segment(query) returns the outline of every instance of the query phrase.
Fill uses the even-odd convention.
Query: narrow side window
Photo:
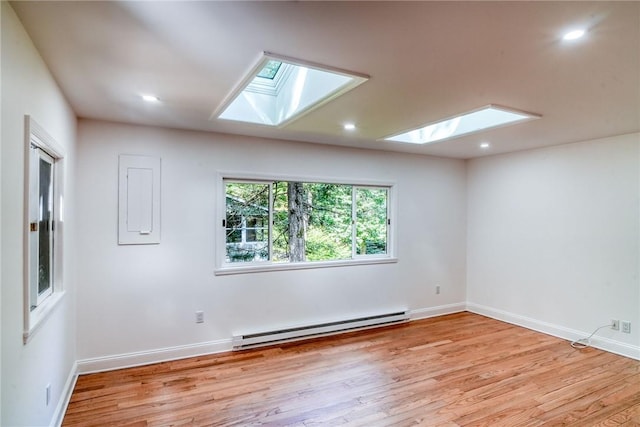
[[[50,136],[31,117],[25,116],[25,184],[24,245],[25,249],[24,264],[24,321],[23,340],[25,345],[63,297],[63,231],[64,193],[63,189],[64,179],[64,152]]]
[[[54,169],[55,165],[54,158],[38,147],[32,146],[30,150],[30,161],[31,167],[30,174],[29,215],[30,219],[29,226],[29,239],[30,261],[29,265],[30,293],[29,297],[30,303],[29,311],[32,311],[42,304],[52,294],[54,285],[54,257],[56,256],[54,248],[54,212],[55,206],[54,193]]]

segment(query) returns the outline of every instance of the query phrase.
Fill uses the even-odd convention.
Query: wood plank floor
[[[640,362],[591,348],[576,351],[565,341],[471,313],[460,313],[395,326],[263,349],[193,358],[135,368],[81,376],[78,380],[64,419],[64,426],[233,426],[259,425],[288,426],[416,426],[640,426]]]

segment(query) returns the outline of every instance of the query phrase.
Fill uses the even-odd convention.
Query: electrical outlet
[[[204,312],[202,311],[197,311],[195,312],[196,318],[196,323],[204,323]]]
[[[617,331],[619,330],[619,320],[617,319],[612,319],[611,322],[611,329]]]
[[[441,288],[440,285],[436,285],[435,289],[435,293],[438,294],[442,293],[441,292]]]
[[[625,333],[631,333],[631,322],[627,321],[623,321],[621,322],[622,332]]]
[[[47,384],[45,391],[45,398],[46,406],[49,406],[51,398],[51,384]]]

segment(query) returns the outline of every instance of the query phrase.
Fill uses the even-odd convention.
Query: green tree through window
[[[385,254],[387,250],[387,189],[357,188],[355,193],[356,201],[356,252],[358,255],[371,254]]]
[[[278,263],[287,262],[322,261],[351,259],[357,256],[386,255],[388,250],[388,188],[355,186],[342,184],[301,182],[297,181],[245,182],[238,180],[225,180],[226,200],[226,262],[250,262],[269,261]]]
[[[268,230],[269,218],[269,199],[270,185],[263,183],[237,182],[227,182],[226,187],[226,211],[225,226],[226,256],[228,262],[265,261],[269,259],[269,234]]]

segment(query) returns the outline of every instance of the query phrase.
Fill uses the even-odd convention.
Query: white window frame
[[[51,181],[50,186],[51,190],[50,201],[44,202],[48,205],[51,201],[51,212],[54,216],[56,209],[55,190],[57,186],[55,177],[56,163],[55,159],[41,148],[32,143],[30,149],[30,190],[29,215],[30,221],[29,225],[34,225],[36,230],[30,230],[29,234],[30,256],[30,261],[34,262],[40,258],[36,254],[40,246],[39,233],[43,227],[39,220],[41,213],[43,201],[34,199],[40,195],[39,180],[41,173],[40,164],[43,160],[50,165],[51,169],[50,177]],[[30,310],[34,307],[40,307],[44,302],[53,292],[53,286],[55,271],[54,257],[55,231],[54,218],[52,218],[52,223],[44,225],[49,229],[49,252],[48,261],[50,270],[48,287],[40,293],[39,288],[40,284],[37,269],[38,264],[29,264],[30,283]]]
[[[352,252],[354,259],[385,258],[390,257],[390,238],[392,233],[390,232],[391,228],[391,215],[390,204],[391,188],[390,186],[370,185],[353,185],[352,200],[352,220],[353,224],[352,231]],[[383,190],[387,190],[387,217],[386,238],[387,246],[385,254],[357,254],[357,228],[358,224],[355,206],[357,205],[357,193],[358,189]]]
[[[25,119],[25,143],[24,228],[24,284],[23,307],[24,314],[23,337],[23,343],[27,344],[34,334],[58,305],[64,296],[63,281],[64,187],[65,151],[40,125],[27,115]],[[34,260],[34,246],[31,242],[31,235],[30,224],[35,221],[34,214],[37,210],[31,196],[39,160],[41,156],[49,157],[53,162],[53,217],[52,232],[53,236],[52,253],[52,281],[50,291],[36,298],[36,306],[32,307],[32,292],[37,290],[37,284],[33,285],[33,280],[38,276],[31,271],[37,266],[37,260]]]
[[[397,233],[395,217],[396,207],[396,184],[392,182],[372,180],[340,179],[303,176],[293,176],[231,172],[220,171],[217,177],[217,187],[218,201],[215,234],[216,250],[214,275],[225,275],[272,271],[295,270],[334,267],[393,263],[398,263],[395,250]],[[356,255],[349,259],[324,261],[285,262],[261,261],[257,262],[231,263],[226,263],[226,229],[224,225],[226,218],[226,194],[225,181],[269,184],[277,181],[350,185],[354,188],[371,188],[378,189],[382,188],[387,190],[387,254]],[[269,202],[272,207],[273,191],[270,184]],[[270,235],[269,242],[269,253],[272,254],[272,240]],[[269,218],[269,224],[273,223],[272,217],[273,213],[270,207]],[[355,224],[352,231],[355,233]]]
[[[265,180],[253,179],[239,179],[226,177],[222,179],[222,196],[224,207],[224,211],[220,220],[216,224],[222,224],[223,233],[222,237],[223,243],[223,253],[222,266],[229,266],[233,264],[226,262],[226,232],[227,228],[226,219],[226,187],[224,182],[230,180],[234,182],[246,184],[256,184],[268,186],[268,203],[269,207],[268,214],[268,253],[272,255],[273,247],[273,240],[271,235],[273,220],[273,211],[271,207],[273,206],[273,183]],[[243,223],[241,240],[246,242],[246,228]],[[247,265],[256,265],[259,263],[257,262],[252,263],[246,262]],[[272,261],[260,261],[259,264],[269,263]]]

